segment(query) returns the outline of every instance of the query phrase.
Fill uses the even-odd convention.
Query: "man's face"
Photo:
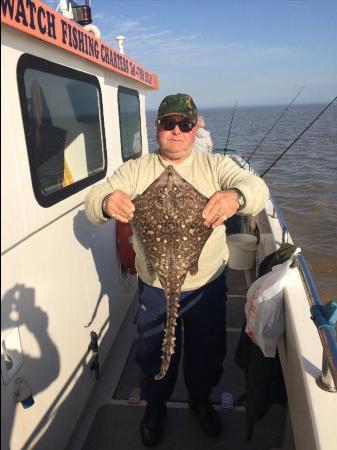
[[[179,162],[185,159],[191,153],[195,139],[197,128],[195,125],[190,131],[185,132],[180,130],[179,126],[175,125],[171,131],[166,131],[160,123],[157,126],[157,139],[160,149],[160,153],[164,158],[172,161],[173,162]],[[185,122],[190,120],[181,115],[174,114],[167,116],[161,120],[167,119],[171,119],[177,122]]]

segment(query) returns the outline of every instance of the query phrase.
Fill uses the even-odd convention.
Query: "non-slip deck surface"
[[[282,442],[286,418],[284,409],[274,406],[266,417],[257,424],[253,439],[250,444],[244,441],[244,425],[245,417],[242,412],[230,411],[219,411],[223,429],[222,433],[216,438],[209,437],[202,432],[194,415],[186,408],[169,407],[161,443],[154,448],[161,450],[268,450],[282,446]],[[140,406],[110,405],[104,405],[99,408],[93,422],[83,446],[82,450],[141,450],[145,448],[141,441],[139,433],[139,425],[145,408]]]

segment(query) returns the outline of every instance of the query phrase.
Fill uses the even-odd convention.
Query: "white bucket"
[[[232,234],[227,237],[227,242],[229,253],[228,265],[231,269],[240,270],[249,270],[253,268],[255,264],[256,260],[257,239],[255,236],[248,234]]]

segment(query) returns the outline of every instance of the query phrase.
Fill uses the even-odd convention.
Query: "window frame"
[[[125,162],[131,159],[136,159],[143,155],[143,150],[142,127],[141,110],[139,97],[139,93],[137,90],[133,89],[120,85],[118,87],[117,97],[118,105],[119,120],[120,138],[121,151],[122,161]],[[125,157],[123,153],[122,137],[121,122],[121,121],[120,99],[119,95],[122,91],[122,93],[130,94],[134,95],[137,99],[139,107],[139,116],[140,126],[139,130],[140,132],[141,148],[140,152],[134,154],[128,157]]]
[[[23,123],[32,184],[35,197],[39,205],[45,208],[50,207],[69,197],[102,179],[106,176],[107,170],[107,154],[105,132],[102,95],[98,78],[93,75],[29,54],[26,53],[20,56],[17,66],[17,79],[22,118]],[[65,77],[75,81],[82,81],[94,85],[98,92],[99,103],[98,108],[103,151],[103,159],[104,163],[103,170],[62,188],[48,195],[44,195],[40,189],[35,166],[34,165],[34,149],[31,147],[29,137],[29,119],[28,106],[24,78],[26,69],[31,69],[50,74]]]

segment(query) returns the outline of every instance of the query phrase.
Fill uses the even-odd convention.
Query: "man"
[[[196,150],[201,151],[208,152],[212,152],[213,145],[211,137],[209,131],[205,129],[205,121],[203,116],[199,115],[197,119],[197,130],[195,143],[194,145]]]
[[[177,377],[182,338],[182,320],[184,325],[184,376],[189,395],[189,406],[196,415],[204,432],[213,437],[221,432],[220,420],[210,401],[211,390],[219,382],[223,369],[222,365],[226,351],[226,283],[224,270],[228,259],[228,252],[224,222],[236,213],[256,215],[267,204],[268,190],[263,180],[242,169],[227,156],[215,155],[194,151],[194,145],[197,128],[197,109],[191,97],[185,94],[166,96],[160,105],[156,122],[159,151],[126,162],[104,184],[94,187],[85,200],[86,212],[89,219],[96,223],[103,223],[112,218],[125,222],[132,220],[134,209],[132,199],[143,192],[169,165],[173,165],[178,173],[209,199],[200,219],[208,227],[212,227],[213,231],[203,249],[198,262],[199,269],[196,275],[187,274],[180,297],[179,317],[176,329],[176,351],[173,355],[167,374],[160,380],[153,379],[161,364],[161,348],[165,323],[166,302],[164,292],[157,276],[149,274],[141,247],[135,238],[133,243],[136,255],[136,266],[139,278],[140,309],[138,319],[139,340],[137,344],[136,359],[141,371],[141,397],[148,402],[141,425],[141,435],[144,445],[151,446],[159,442],[166,413],[166,403],[172,394]]]

